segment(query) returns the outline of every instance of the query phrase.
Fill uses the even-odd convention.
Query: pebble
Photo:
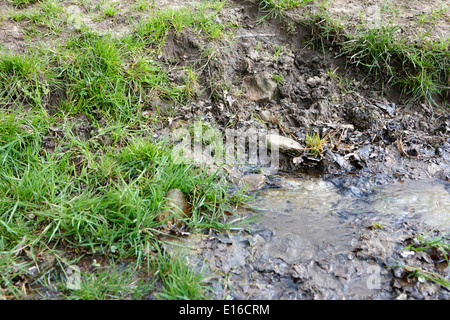
[[[304,148],[296,141],[290,138],[289,138],[275,134],[271,134],[266,136],[266,141],[268,145],[271,149],[277,149],[282,152],[300,152],[304,150]]]
[[[179,219],[175,216],[171,217],[174,213],[174,211],[178,213],[182,218],[188,218],[190,215],[188,211],[188,203],[186,197],[182,191],[178,189],[172,189],[167,192],[166,196],[167,200],[167,209],[162,212],[156,217],[159,222],[167,221],[168,224],[179,224]]]
[[[272,116],[270,112],[266,110],[262,110],[264,111],[261,111],[259,115],[261,120],[263,120],[265,122],[272,122],[273,117]]]
[[[248,174],[241,177],[238,182],[240,186],[245,187],[247,192],[257,191],[263,187],[266,181],[266,179],[265,175],[261,174]]]
[[[254,75],[245,79],[247,87],[247,91],[246,96],[249,100],[254,101],[260,102],[269,101],[274,97],[277,86],[277,81],[273,80],[272,75],[267,72],[262,73]]]

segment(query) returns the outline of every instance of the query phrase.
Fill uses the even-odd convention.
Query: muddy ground
[[[345,58],[335,58],[335,52],[317,52],[304,45],[308,35],[308,30],[291,20],[283,21],[277,20],[265,21],[262,25],[256,22],[260,14],[258,7],[251,3],[238,1],[235,5],[224,9],[219,19],[233,18],[239,26],[235,41],[224,50],[216,50],[200,80],[204,89],[195,102],[176,113],[169,129],[181,126],[184,122],[200,119],[216,124],[221,128],[242,128],[275,129],[305,146],[305,134],[315,131],[323,136],[329,135],[333,141],[320,157],[320,161],[306,157],[297,165],[287,158],[282,169],[318,173],[328,178],[345,174],[352,174],[382,183],[400,179],[438,178],[449,182],[450,147],[449,143],[450,119],[444,102],[441,108],[433,108],[425,103],[402,104],[401,94],[394,88],[383,88],[383,84],[367,80],[365,71],[347,65]],[[174,61],[181,65],[202,59],[201,50],[207,45],[187,31],[169,38],[166,48],[166,62]],[[173,68],[174,81],[179,76]],[[288,25],[290,32],[285,32]],[[344,84],[340,78],[346,79]]]
[[[224,18],[231,15],[243,27],[237,31],[237,39],[228,50],[219,53],[211,63],[208,76],[223,88],[214,87],[214,100],[199,100],[178,116],[180,122],[202,117],[225,128],[231,125],[242,128],[278,129],[280,133],[305,145],[305,135],[312,130],[324,135],[331,133],[334,142],[329,144],[319,160],[307,154],[285,155],[281,175],[313,174],[332,181],[344,194],[361,196],[372,192],[374,186],[400,180],[436,178],[448,182],[450,178],[450,118],[446,109],[438,110],[423,103],[404,105],[398,92],[391,88],[383,93],[380,84],[365,80],[365,71],[347,66],[344,58],[336,59],[333,51],[324,55],[305,46],[308,31],[294,21],[267,21],[263,24],[254,23],[260,14],[254,5],[239,1],[223,12]],[[445,275],[446,262],[429,258],[433,253],[410,254],[402,249],[413,242],[421,228],[407,223],[393,227],[373,228],[362,214],[355,224],[355,232],[347,250],[337,251],[332,244],[324,245],[316,253],[316,257],[291,261],[282,255],[273,255],[272,244],[282,247],[285,240],[266,229],[250,235],[239,233],[232,235],[208,235],[200,241],[196,238],[187,241],[195,247],[193,260],[206,259],[216,274],[223,274],[224,289],[216,294],[216,298],[263,299],[449,299],[449,290],[434,283],[422,283],[407,276],[412,272],[394,265],[412,265]],[[182,34],[168,43],[169,52],[179,59],[197,59],[195,50],[180,50],[179,42],[196,45],[190,34]],[[380,266],[379,290],[367,290],[371,267]],[[338,74],[349,80],[344,86],[328,72],[337,69]],[[294,25],[295,29],[285,33],[286,25]],[[281,76],[282,80],[277,84],[272,75]],[[243,168],[242,174],[250,173],[252,168]],[[302,161],[291,161],[295,156]]]
[[[158,103],[168,113],[160,125],[158,135],[170,138],[173,130],[199,119],[221,128],[240,128],[273,129],[306,147],[306,135],[313,131],[327,137],[322,154],[314,158],[307,152],[282,155],[281,169],[258,188],[278,187],[276,177],[314,175],[333,182],[342,193],[351,196],[371,195],[375,186],[404,180],[437,179],[448,185],[450,181],[450,115],[444,102],[438,108],[421,101],[407,104],[397,88],[387,87],[366,77],[366,71],[350,65],[344,57],[336,57],[339,53],[326,48],[325,52],[313,50],[308,44],[309,31],[295,14],[305,9],[294,10],[282,18],[257,23],[261,14],[258,5],[251,1],[232,1],[217,17],[218,21],[233,20],[239,27],[232,42],[212,43],[188,30],[169,34],[161,60],[166,63],[172,81],[176,82],[183,78],[179,67],[193,64],[200,72],[198,92],[195,101],[183,108],[159,101],[146,114],[155,112]],[[276,237],[268,230],[252,224],[250,232],[237,232],[226,235],[220,234],[196,235],[186,240],[197,249],[191,259],[195,262],[205,258],[217,274],[210,279],[217,290],[215,298],[268,299],[450,299],[450,290],[433,282],[408,277],[412,271],[394,265],[410,265],[449,278],[448,267],[442,259],[442,253],[434,251],[415,253],[401,249],[413,243],[423,228],[405,222],[401,226],[376,228],[363,215],[354,221],[355,232],[346,250],[337,252],[331,244],[320,247],[316,257],[295,261],[270,257],[270,243],[276,243]],[[6,21],[1,26],[0,35],[7,48],[16,52],[24,51],[26,23]],[[128,31],[127,2],[122,2],[123,9],[112,19],[87,21],[100,32],[112,29],[119,33]],[[367,291],[370,266],[380,266],[379,290]],[[336,1],[330,9],[337,14],[356,16],[349,8],[350,1]],[[440,18],[435,36],[448,37],[448,12]],[[255,171],[255,166],[242,166],[233,171],[238,177]],[[399,13],[398,18],[410,21],[411,15]],[[414,8],[422,10],[424,1],[414,2]],[[207,48],[213,49],[208,57],[203,54]],[[81,135],[87,124],[83,123],[79,127]],[[155,4],[168,5],[163,0]],[[8,5],[1,2],[0,10]],[[55,39],[48,38],[49,46]],[[170,5],[179,5],[175,0]]]
[[[203,80],[210,81],[213,77],[212,99],[200,99],[176,116],[179,122],[200,118],[223,127],[274,129],[305,146],[305,135],[313,130],[323,135],[331,134],[333,141],[317,159],[307,153],[283,156],[282,169],[277,176],[314,175],[333,182],[342,193],[351,196],[371,195],[375,186],[404,180],[435,179],[448,183],[450,179],[450,117],[446,108],[433,108],[424,103],[405,104],[397,88],[382,88],[382,84],[367,79],[365,71],[350,66],[344,58],[334,58],[338,54],[329,50],[324,55],[304,45],[309,32],[290,15],[285,21],[273,20],[260,24],[255,23],[260,14],[256,5],[237,0],[234,5],[224,10],[222,19],[232,16],[242,27],[228,50],[218,52]],[[368,216],[362,214],[354,223],[355,231],[346,250],[336,251],[332,244],[325,244],[316,252],[316,256],[295,261],[271,254],[272,243],[282,246],[281,239],[265,228],[252,234],[211,235],[187,240],[194,248],[192,259],[197,262],[206,259],[208,264],[225,284],[215,298],[264,299],[446,299],[450,298],[448,289],[434,283],[411,280],[412,269],[402,269],[401,265],[413,265],[442,275],[448,279],[447,265],[432,252],[412,253],[401,249],[415,242],[418,234],[425,231],[414,222],[380,228],[373,227]],[[186,33],[175,37],[167,45],[170,58],[193,60],[199,58],[195,49],[197,40]],[[380,267],[379,290],[367,290],[371,267]],[[269,177],[263,188],[277,187],[276,177]],[[240,167],[242,175],[251,173],[254,168]],[[180,51],[180,42],[194,48]],[[272,75],[280,76],[282,80],[277,83]],[[329,72],[335,70],[338,78]],[[348,79],[344,84],[339,78]]]

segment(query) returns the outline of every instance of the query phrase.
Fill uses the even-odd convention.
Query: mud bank
[[[338,299],[400,299],[448,299],[450,293],[447,286],[431,281],[431,277],[449,278],[448,265],[440,250],[436,248],[416,251],[424,237],[430,239],[449,236],[431,227],[441,227],[450,214],[448,210],[449,199],[447,185],[439,182],[415,184],[410,182],[413,189],[406,187],[402,190],[389,186],[372,196],[343,195],[333,184],[320,179],[304,177],[299,178],[281,179],[283,186],[278,189],[268,189],[260,191],[253,205],[259,208],[260,220],[228,234],[211,234],[191,236],[175,242],[187,247],[181,250],[187,255],[189,262],[199,268],[205,268],[211,276],[210,280],[215,290],[215,299]],[[242,215],[254,215],[256,212],[244,211]],[[420,197],[420,192],[427,193],[428,197]],[[418,195],[418,200],[410,200]],[[170,247],[176,251],[180,247]]]
[[[387,183],[405,179],[427,179],[436,178],[446,181],[450,180],[450,118],[444,104],[438,108],[419,102],[407,104],[396,88],[384,87],[383,83],[367,76],[366,70],[356,68],[332,51],[319,52],[311,49],[307,44],[309,30],[291,18],[270,20],[258,23],[260,12],[257,5],[237,0],[232,6],[225,8],[217,19],[233,19],[240,27],[233,42],[224,50],[216,49],[200,78],[203,90],[195,102],[175,112],[175,120],[171,122],[170,129],[179,127],[194,120],[199,120],[216,125],[223,130],[227,128],[275,130],[305,147],[305,152],[284,157],[280,170],[318,174],[327,179],[337,178],[345,186],[345,179],[356,176],[369,180],[371,184]],[[181,65],[201,58],[201,51],[208,46],[189,32],[170,36],[166,47],[168,52],[167,61],[176,61]],[[322,149],[319,155],[311,156],[306,140],[313,133],[321,138]]]

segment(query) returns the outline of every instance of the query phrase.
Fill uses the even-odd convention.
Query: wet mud
[[[448,267],[444,258],[432,249],[425,251],[413,251],[414,245],[423,233],[430,237],[445,234],[450,228],[444,224],[450,217],[448,185],[438,181],[423,183],[409,182],[409,187],[399,188],[395,185],[385,186],[371,195],[349,196],[341,193],[332,183],[316,178],[283,179],[283,187],[276,189],[266,189],[259,193],[254,204],[259,208],[260,220],[252,223],[245,229],[226,234],[214,234],[191,236],[177,243],[187,247],[182,251],[187,254],[191,263],[199,268],[206,268],[212,276],[210,280],[215,286],[217,299],[339,299],[448,299],[450,295],[448,288],[432,281],[420,281],[410,276],[417,267],[424,272],[434,273],[445,279],[449,278]],[[426,193],[426,197],[421,197],[421,193]]]

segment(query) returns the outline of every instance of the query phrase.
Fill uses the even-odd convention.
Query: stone
[[[311,87],[316,87],[322,83],[322,81],[319,77],[315,76],[314,77],[308,78],[306,81],[307,84]]]
[[[240,186],[245,187],[247,192],[251,192],[256,191],[260,189],[265,185],[266,179],[265,175],[261,174],[248,174],[241,177],[238,182]]]
[[[382,118],[376,107],[371,105],[357,105],[352,103],[348,103],[344,105],[346,113],[346,119],[349,123],[353,124],[356,129],[363,131],[371,129],[376,130],[380,129],[382,121]]]
[[[304,151],[304,149],[301,145],[301,144],[294,140],[286,137],[275,134],[270,134],[266,136],[266,141],[268,145],[268,146],[271,150],[276,149],[277,149],[281,152],[291,152],[298,153]]]
[[[265,110],[264,110],[262,111],[261,111],[259,115],[260,119],[264,121],[265,122],[271,122],[273,121],[273,117],[269,111]]]
[[[160,222],[167,222],[169,225],[174,224],[178,225],[180,221],[174,214],[177,213],[183,218],[190,218],[189,206],[186,197],[182,191],[178,189],[172,189],[167,192],[166,196],[167,200],[167,204],[166,209],[157,216],[157,220]]]
[[[271,74],[267,72],[262,72],[264,73],[259,73],[245,78],[244,80],[246,84],[247,88],[246,96],[249,100],[257,102],[267,102],[273,99],[277,88],[277,82],[273,79]]]

